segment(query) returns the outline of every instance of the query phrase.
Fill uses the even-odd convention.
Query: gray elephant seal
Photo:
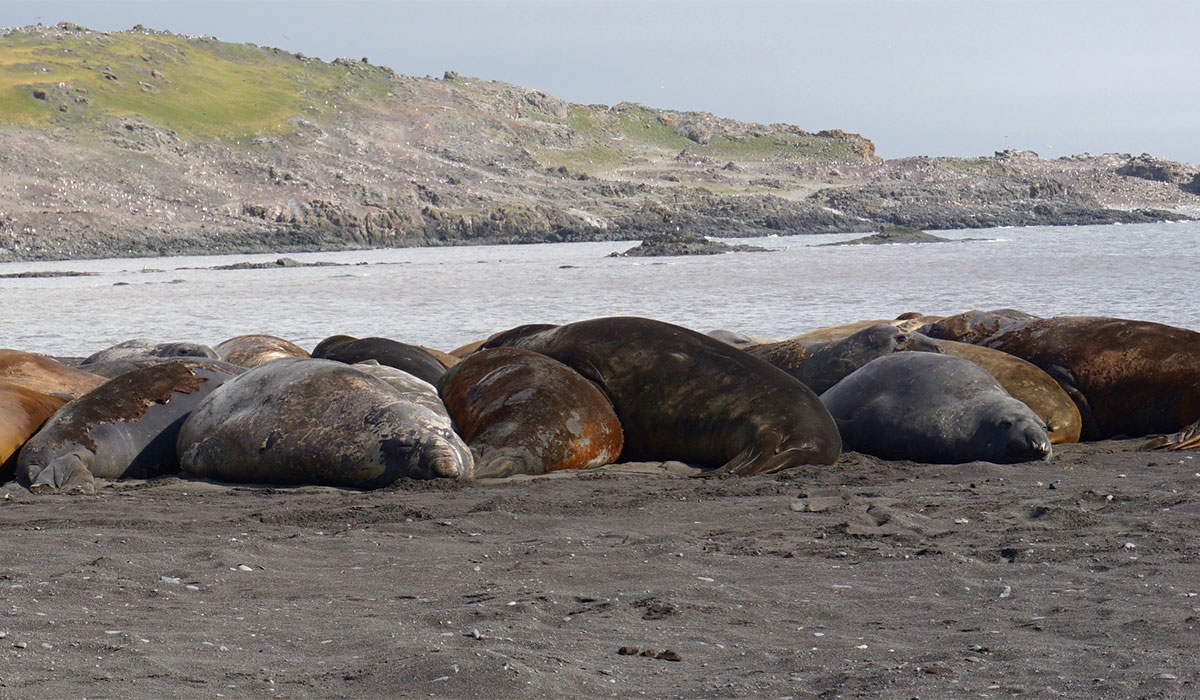
[[[445,365],[430,353],[420,347],[381,337],[358,339],[351,336],[339,335],[327,338],[317,345],[312,352],[312,357],[333,360],[349,364],[370,360],[402,370],[430,383],[436,383],[446,370]]]
[[[771,472],[802,464],[832,464],[840,454],[841,440],[831,417],[814,393],[798,381],[764,361],[699,332],[652,319],[614,316],[553,327],[520,327],[494,336],[484,347],[512,346],[539,352],[560,361],[599,385],[612,402],[624,432],[623,461],[677,460],[714,468],[716,472],[742,475]]]
[[[1029,407],[1009,395],[990,374],[970,361],[948,355],[904,352],[881,357],[863,366],[820,396],[833,416],[847,448],[883,458],[953,464],[979,460],[997,463],[1011,463],[1048,459],[1052,448],[1043,423]]]
[[[314,484],[362,488],[379,488],[404,477],[470,479],[473,465],[469,449],[451,429],[448,420],[411,401],[386,382],[343,363],[318,359],[285,358],[256,367],[212,393],[189,417],[180,430],[177,448],[183,470],[197,477],[226,481],[283,484]]]
[[[866,328],[838,340],[807,342],[795,339],[742,348],[747,352],[765,360],[802,382],[819,395],[859,368],[876,358],[901,351],[943,352],[942,348],[934,341],[923,335],[905,331],[889,323],[881,323]]]
[[[218,359],[218,353],[208,346],[189,342],[170,342],[164,343],[143,339],[131,339],[94,353],[82,361],[82,366],[120,360],[128,360],[148,358],[183,358]]]
[[[179,470],[174,448],[177,433],[184,418],[204,397],[234,375],[225,369],[200,360],[174,360],[131,371],[113,379],[63,407],[24,445],[19,454],[16,469],[17,478],[32,491],[40,493],[58,490],[86,493],[94,493],[94,478],[147,478]]]

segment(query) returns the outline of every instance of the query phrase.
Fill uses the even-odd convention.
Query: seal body
[[[1012,309],[999,309],[988,311],[972,310],[931,322],[921,327],[920,332],[934,338],[977,344],[984,344],[989,337],[1020,327],[1039,318],[1030,314]]]
[[[611,463],[620,458],[623,442],[621,424],[608,398],[598,387],[567,366],[545,355],[517,348],[500,347],[478,351],[447,372],[439,383],[439,390],[460,436],[465,440],[475,456],[475,477],[501,477],[516,474],[538,474],[565,469],[583,469]]]
[[[80,396],[103,384],[107,378],[68,366],[44,355],[9,349],[0,349],[0,379],[48,394],[62,394],[72,398]]]
[[[404,399],[420,405],[435,413],[445,417],[448,426],[452,423],[451,418],[435,386],[403,370],[379,363],[373,359],[349,365],[353,368],[382,380],[398,392]]]
[[[29,438],[68,401],[68,396],[49,394],[25,385],[0,379],[0,484],[12,479],[15,473],[16,455]]]
[[[960,463],[978,460],[1000,463],[1013,463],[1050,458],[1052,448],[1041,421],[1028,406],[1011,397],[989,374],[970,361],[942,354],[901,352],[877,358],[851,374],[820,397],[836,420],[847,448],[887,459],[903,459],[932,463]]]
[[[246,368],[256,367],[267,362],[284,358],[306,358],[310,356],[306,350],[282,338],[261,334],[250,334],[233,337],[213,347],[221,360]]]
[[[1011,354],[983,346],[946,340],[934,340],[946,354],[965,359],[975,363],[995,378],[1008,393],[1028,406],[1040,417],[1047,427],[1047,433],[1052,444],[1079,442],[1082,426],[1082,418],[1074,402],[1064,389],[1048,374],[1035,365]]]
[[[880,323],[863,329],[837,340],[810,342],[794,339],[761,345],[754,345],[744,348],[747,352],[763,359],[799,380],[819,395],[871,360],[898,351],[942,352],[941,347],[934,341],[918,333],[907,332],[889,323]]]
[[[1075,401],[1083,419],[1082,440],[1176,432],[1200,419],[1200,333],[1157,323],[1102,317],[1058,317],[1030,320],[1013,328],[994,333],[980,341],[986,346],[1009,353],[1037,365],[1057,380]]]
[[[579,322],[542,330],[520,327],[493,337],[484,347],[512,346],[539,352],[560,361],[598,385],[611,400],[624,432],[623,461],[677,460],[715,468],[718,473],[749,474],[770,472],[802,464],[830,464],[838,458],[841,442],[831,417],[811,390],[771,364],[699,332],[659,321],[634,317],[612,317]]]
[[[333,360],[349,364],[373,359],[380,364],[403,370],[434,385],[446,370],[445,365],[430,353],[420,347],[385,338],[376,337],[357,339],[350,336],[334,336],[323,341],[313,350],[312,357]]]
[[[284,484],[318,484],[364,488],[382,487],[402,477],[470,479],[472,464],[469,448],[453,432],[449,419],[403,397],[394,387],[347,364],[322,359],[285,358],[256,367],[213,392],[189,417],[180,431],[177,447],[183,470],[198,477],[227,481]]]
[[[122,360],[149,358],[184,358],[217,359],[218,353],[208,346],[189,342],[170,342],[164,343],[143,339],[132,339],[115,345],[90,355],[81,364],[87,365]]]
[[[146,367],[123,374],[64,406],[20,451],[17,466],[17,477],[34,492],[65,490],[94,493],[94,477],[114,479],[123,477],[146,478],[178,471],[179,467],[174,447],[180,425],[191,410],[210,392],[233,375],[224,369],[197,360],[176,360]]]
[[[811,343],[838,340],[876,325],[883,324],[891,325],[903,331],[916,331],[925,325],[939,319],[940,317],[920,314],[916,312],[907,312],[891,320],[869,320],[854,322],[837,326],[816,329],[802,333],[791,338],[805,343]]]

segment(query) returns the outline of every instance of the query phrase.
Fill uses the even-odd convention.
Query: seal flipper
[[[55,458],[43,469],[30,479],[29,491],[37,494],[52,493],[58,491],[90,495],[95,493],[94,478],[78,449]]]
[[[1200,419],[1194,423],[1173,434],[1156,436],[1143,445],[1143,449],[1151,450],[1156,449],[1186,450],[1191,449],[1200,449]]]

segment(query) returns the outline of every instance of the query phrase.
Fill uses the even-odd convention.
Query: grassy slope
[[[15,32],[0,40],[0,122],[32,126],[57,125],[83,127],[107,115],[137,115],[186,137],[231,139],[257,134],[286,132],[290,119],[303,115],[318,116],[332,111],[336,97],[387,94],[389,73],[378,70],[353,70],[347,66],[300,59],[289,53],[251,46],[147,32],[128,32],[105,34],[69,33],[54,39]],[[43,100],[34,95],[39,89],[46,95]]]

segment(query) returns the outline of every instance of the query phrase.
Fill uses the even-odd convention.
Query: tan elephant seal
[[[0,349],[0,379],[19,384],[40,392],[51,394],[63,394],[71,398],[80,396],[103,384],[107,378],[75,369],[44,355],[9,349]]]
[[[0,379],[0,484],[11,480],[15,474],[16,456],[21,448],[69,399],[64,395],[47,394],[22,384]]]
[[[286,358],[309,358],[308,351],[282,338],[263,334],[249,334],[234,337],[222,342],[213,348],[218,354],[220,360],[246,368],[252,368],[274,360]]]
[[[542,474],[550,471],[596,467],[615,462],[622,451],[623,440],[620,422],[607,396],[595,385],[564,364],[544,355],[523,349],[503,347],[477,351],[443,376],[438,389],[459,433],[476,457],[476,477],[501,477],[516,474]]]

